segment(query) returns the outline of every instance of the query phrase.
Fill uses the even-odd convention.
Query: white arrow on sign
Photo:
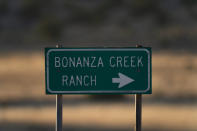
[[[119,77],[120,78],[112,78],[112,83],[119,83],[118,89],[119,88],[121,88],[128,84],[133,82],[135,80],[121,73],[118,73]]]

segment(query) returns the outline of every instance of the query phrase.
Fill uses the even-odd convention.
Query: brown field
[[[153,84],[153,95],[145,95],[143,98],[143,127],[144,131],[197,131],[197,70],[197,55],[185,53],[177,53],[175,54],[167,52],[163,53],[159,53],[153,54],[152,66],[153,68],[152,80]],[[16,53],[8,55],[4,54],[0,56],[0,131],[5,131],[18,130],[23,131],[28,130],[54,130],[55,120],[55,96],[45,96],[44,69],[44,56],[40,53],[32,53],[28,54],[20,53]],[[103,99],[102,101],[86,95],[69,95],[64,97],[64,130],[74,130],[78,131],[87,130],[94,130],[98,131],[103,130],[122,131],[133,130],[135,123],[135,114],[134,109],[133,96],[127,95],[122,99],[116,101],[116,99],[106,102]]]

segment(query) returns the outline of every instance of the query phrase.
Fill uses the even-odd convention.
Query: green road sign
[[[151,48],[45,48],[45,66],[46,88],[46,94],[99,94],[97,93],[104,94],[152,94],[152,85],[151,54]]]

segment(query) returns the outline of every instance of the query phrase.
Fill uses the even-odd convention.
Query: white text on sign
[[[55,68],[76,68],[80,67],[97,68],[103,68],[105,66],[103,61],[102,57],[97,57],[91,56],[93,57],[55,57],[54,62],[55,64]],[[127,68],[138,68],[143,67],[143,62],[142,64],[143,56],[111,56],[107,64],[112,68],[120,68],[118,67]]]

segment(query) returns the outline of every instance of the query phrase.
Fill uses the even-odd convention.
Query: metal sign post
[[[56,121],[56,131],[62,131],[62,113],[63,115],[62,110],[62,97],[64,97],[60,94],[57,94],[56,97],[56,118],[57,116]],[[59,45],[56,45],[56,48],[60,48],[63,46]]]
[[[136,94],[135,97],[135,106],[136,120],[136,124],[135,131],[141,131],[141,123],[142,119],[141,121],[142,115],[142,95],[140,94]]]
[[[62,95],[58,94],[57,96],[56,94],[56,111],[57,115],[56,122],[56,131],[62,131]]]
[[[142,115],[142,94],[135,94],[135,106],[136,120],[136,124],[135,131],[141,131],[141,123],[142,119],[141,121]],[[140,45],[136,45],[137,48],[143,47]]]

